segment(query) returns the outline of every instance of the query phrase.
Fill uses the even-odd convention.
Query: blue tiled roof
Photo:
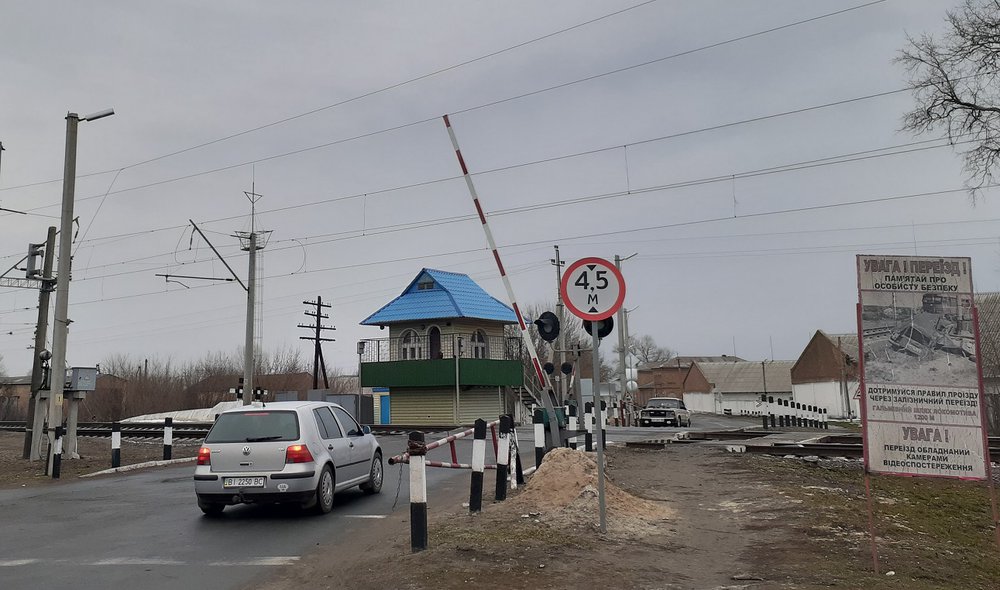
[[[424,268],[407,287],[402,294],[362,321],[360,325],[386,325],[394,323],[438,319],[467,318],[516,323],[517,319],[512,309],[487,293],[467,275]]]

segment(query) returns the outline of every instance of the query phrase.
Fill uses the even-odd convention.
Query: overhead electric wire
[[[887,0],[874,0],[874,1],[759,31],[691,49],[635,64],[524,93],[453,111],[450,115],[459,115],[594,80],[700,52],[824,19],[883,3]],[[116,194],[178,181],[302,153],[398,130],[437,120],[439,115],[434,116],[358,135],[237,164],[230,165],[128,188],[110,194]],[[195,146],[122,167],[126,169],[196,149],[252,132],[259,128],[255,128]],[[906,90],[902,89],[868,97],[872,98]],[[279,121],[259,127],[260,129],[283,122]],[[30,210],[55,206],[59,203],[55,203]],[[291,120],[310,113],[305,113],[286,120]],[[7,187],[0,190],[8,190],[19,187]],[[97,198],[93,196],[77,200]],[[331,108],[338,105],[330,105],[325,108]]]
[[[493,216],[500,216],[541,210],[556,207],[647,193],[678,189],[763,175],[794,171],[810,168],[848,163],[945,147],[950,147],[949,143],[915,148],[892,152],[887,150],[943,140],[936,139],[919,141],[900,145],[861,151],[723,175],[719,175],[644,188],[582,196],[563,200],[491,211],[486,214]],[[432,227],[475,219],[476,215],[470,213],[431,220],[399,223],[366,228],[364,235],[359,235],[357,229],[310,236],[300,236],[277,241],[272,243],[295,242],[298,247],[319,245],[339,241]],[[91,266],[90,270],[130,264],[176,254],[175,250],[127,260]],[[206,261],[193,260],[164,266],[128,271],[115,276],[201,263]],[[281,210],[311,206],[307,203],[281,208]],[[142,232],[134,232],[129,235],[145,235],[153,229]],[[227,217],[208,221],[210,223],[231,219]],[[280,247],[271,251],[280,251],[288,248]],[[172,226],[168,230],[186,226]],[[449,180],[455,180],[461,177],[454,177]],[[341,199],[354,198],[350,196]]]
[[[653,3],[658,0],[647,0],[642,2],[528,40],[429,72],[333,103],[319,107],[225,136],[127,165],[119,170],[136,167],[206,147],[289,122],[373,96],[420,81],[539,42],[633,10]],[[0,188],[0,191],[31,187],[56,182],[61,182],[62,178]],[[116,170],[111,169],[103,171],[77,175],[77,178],[108,174]]]

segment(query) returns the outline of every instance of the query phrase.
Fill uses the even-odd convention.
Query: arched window
[[[488,350],[486,336],[482,330],[476,330],[471,337],[471,342],[473,358],[482,359],[488,358]]]
[[[423,350],[422,341],[415,331],[411,329],[405,331],[400,339],[400,355],[403,360],[411,360],[423,358]]]

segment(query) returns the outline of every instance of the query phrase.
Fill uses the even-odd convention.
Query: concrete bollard
[[[172,457],[172,446],[173,424],[173,419],[167,416],[164,420],[164,432],[163,455],[163,460],[170,460]]]
[[[425,459],[426,451],[425,440],[423,432],[411,432],[408,439],[409,469],[410,518],[411,526],[411,551],[416,552],[426,550],[428,542],[427,496]]]
[[[64,431],[62,425],[56,427],[55,432],[54,451],[52,461],[52,479],[60,479],[61,458],[63,447],[63,435]]]
[[[568,428],[571,432],[575,432],[577,429],[577,409],[575,405],[570,405],[568,408]],[[573,436],[568,439],[570,448],[575,450],[577,448],[578,440],[578,436]]]
[[[545,453],[544,415],[543,410],[535,410],[533,417],[534,443],[535,449],[535,462],[536,468],[540,466]],[[500,452],[498,452],[498,464],[500,459]]]
[[[476,419],[474,426],[474,436],[472,452],[472,471],[469,506],[470,512],[480,512],[482,508],[483,482],[484,478],[486,445],[486,422],[481,419]]]
[[[121,463],[121,426],[119,422],[115,422],[112,424],[111,445],[112,454],[111,457],[111,467],[114,468],[120,467]]]
[[[499,449],[497,460],[495,495],[495,501],[503,501],[506,499],[507,491],[511,445],[511,433],[513,426],[511,418],[506,415],[500,416],[499,441]],[[540,463],[541,459],[538,455],[537,440],[536,441],[536,460]],[[541,419],[541,412],[536,412],[536,419]],[[536,438],[538,427],[543,425],[538,424],[536,427]],[[544,447],[542,450],[544,455]]]

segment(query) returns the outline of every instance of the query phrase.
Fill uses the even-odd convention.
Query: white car
[[[641,427],[652,426],[691,426],[691,414],[681,399],[665,397],[663,398],[651,398],[640,412],[639,423]]]
[[[320,513],[330,513],[335,493],[354,486],[372,494],[381,492],[383,476],[383,459],[380,447],[368,426],[361,426],[341,405],[325,402],[278,402],[260,406],[246,406],[226,411],[219,415],[198,454],[194,477],[198,505],[206,515],[220,514],[227,505],[243,503],[296,503]]]

